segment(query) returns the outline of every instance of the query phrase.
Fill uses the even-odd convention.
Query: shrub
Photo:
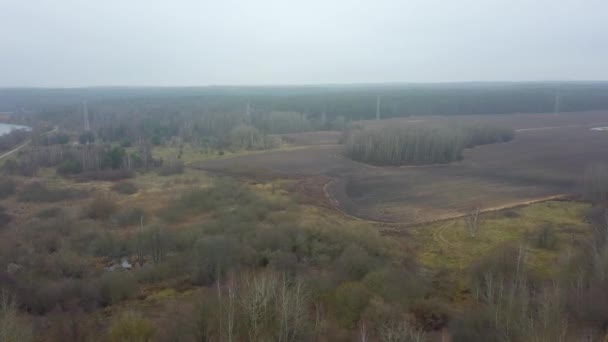
[[[343,251],[337,261],[337,270],[340,272],[344,272],[351,280],[359,280],[365,276],[369,272],[375,268],[377,264],[377,260],[369,255],[365,250],[358,246],[354,245],[350,245]]]
[[[221,236],[198,240],[196,243],[192,274],[191,279],[193,284],[198,285],[208,285],[212,284],[216,281],[218,276],[222,276],[239,265],[244,258],[244,248],[235,238]]]
[[[9,175],[13,175],[18,174],[19,170],[19,164],[16,160],[11,158],[11,159],[6,160],[2,166],[2,172],[5,174]]]
[[[81,307],[69,307],[66,312],[55,312],[49,315],[49,328],[45,332],[50,341],[95,341],[99,331],[96,321],[89,316]]]
[[[54,136],[54,139],[51,139],[51,142],[54,142],[58,144],[64,145],[70,142],[70,138],[67,134],[61,133],[59,133]]]
[[[127,208],[112,215],[111,220],[115,225],[122,227],[139,224],[141,222],[141,218],[145,216],[145,211],[140,208]]]
[[[132,298],[137,292],[138,288],[136,280],[133,275],[127,272],[119,271],[111,271],[113,272],[108,272],[101,276],[98,282],[102,303],[104,305],[116,304],[124,300]]]
[[[158,174],[162,176],[167,176],[184,173],[184,169],[185,167],[183,162],[178,160],[171,160],[169,161],[164,163],[158,170]]]
[[[256,197],[248,189],[239,186],[231,182],[220,182],[212,187],[204,189],[198,189],[190,191],[184,194],[176,201],[166,208],[162,214],[163,218],[168,221],[175,222],[190,214],[211,211],[221,208],[233,207],[238,204],[249,204],[255,201]]]
[[[49,207],[51,208],[42,209],[34,215],[38,218],[44,219],[55,218],[59,216],[60,216],[63,211],[62,208],[58,207]]]
[[[0,206],[0,228],[4,227],[9,224],[12,220],[12,216],[8,213],[6,212],[6,208]]]
[[[83,278],[87,271],[87,264],[88,260],[81,255],[75,253],[75,252],[63,249],[57,253],[53,254],[50,258],[50,263],[56,271],[56,273],[64,277],[77,278]]]
[[[106,219],[112,215],[117,209],[116,203],[110,198],[106,196],[97,196],[90,202],[86,208],[85,213],[86,216],[91,219]]]
[[[93,238],[88,247],[93,255],[97,256],[117,258],[126,255],[129,251],[129,247],[124,240],[116,237],[112,234],[107,232],[96,235],[93,235]]]
[[[138,192],[138,188],[136,184],[132,182],[128,181],[122,181],[115,184],[111,187],[112,190],[119,193],[129,195],[134,194]]]
[[[369,294],[363,285],[357,283],[349,282],[341,285],[336,289],[334,304],[335,304],[336,316],[341,325],[346,328],[353,328],[360,318],[362,313],[367,306],[369,299]]]
[[[502,212],[503,216],[507,218],[516,218],[520,217],[520,215],[517,211],[513,210],[506,210]]]
[[[493,321],[491,312],[484,310],[479,310],[471,313],[461,315],[450,324],[450,329],[452,333],[452,340],[455,342],[497,342],[503,340],[497,330]]]
[[[419,299],[424,297],[427,289],[427,284],[421,276],[411,271],[409,272],[402,269],[389,268],[369,273],[363,281],[369,291],[380,296],[388,303],[401,303],[405,305],[409,305]]]
[[[88,132],[84,133],[79,136],[79,140],[80,144],[84,144],[83,145],[92,143],[95,141],[95,137],[93,133],[91,132]]]
[[[435,300],[427,299],[424,299],[417,301],[412,305],[410,309],[414,316],[419,327],[426,331],[434,331],[439,330],[446,326],[448,322],[448,316],[447,311],[443,304]]]
[[[155,263],[159,263],[163,261],[167,253],[171,246],[172,241],[171,237],[164,228],[157,226],[151,226],[138,233],[137,239],[138,245],[138,249],[141,254],[149,255]]]
[[[32,182],[24,187],[19,195],[18,201],[29,202],[56,202],[66,200],[80,199],[88,196],[86,192],[79,190],[66,188],[64,189],[51,189],[39,182]]]
[[[136,175],[132,171],[124,169],[104,169],[106,170],[92,171],[85,172],[75,175],[75,179],[82,182],[93,181],[117,181],[132,178]]]
[[[10,196],[15,194],[16,190],[16,183],[11,179],[3,179],[1,180],[0,181],[0,199],[4,199]]]
[[[73,160],[69,159],[71,160],[66,160],[61,163],[57,168],[57,173],[63,175],[71,175],[80,173],[83,171],[82,166],[78,161]]]
[[[557,235],[555,231],[551,225],[545,224],[536,231],[532,237],[532,241],[534,246],[538,248],[549,249],[551,250],[557,248],[558,239]]]
[[[62,308],[67,308],[76,304],[88,309],[97,307],[99,298],[99,294],[96,289],[89,281],[85,280],[66,278],[55,280],[47,278],[37,277],[33,278],[27,277],[26,279],[18,278],[19,284],[17,285],[19,296],[23,303],[24,308],[31,312],[38,314],[46,314],[55,309]]]
[[[108,337],[110,342],[145,342],[152,341],[155,335],[155,329],[153,324],[148,320],[133,312],[128,312],[123,314],[112,322],[109,328],[109,332]]]
[[[13,342],[23,342],[32,341],[32,330],[30,325],[28,324],[20,317],[16,298],[3,290],[0,293],[0,341]]]

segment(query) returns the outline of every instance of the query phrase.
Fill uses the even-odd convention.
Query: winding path
[[[0,160],[13,154],[31,143],[31,139],[26,142],[5,153],[1,155],[0,156]],[[54,129],[43,134],[44,135],[48,135],[57,131],[59,127],[55,126]]]

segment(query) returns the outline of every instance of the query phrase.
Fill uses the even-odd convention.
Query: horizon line
[[[438,85],[480,84],[537,84],[548,83],[552,84],[569,83],[608,83],[608,80],[532,80],[510,81],[477,81],[473,80],[469,81],[445,81],[423,82],[372,82],[328,83],[270,83],[266,84],[262,83],[226,84],[190,85],[92,85],[70,86],[38,86],[34,85],[22,86],[0,86],[0,90],[11,89],[59,89],[63,90],[78,89],[113,88],[172,88],[176,89],[181,88],[236,88],[240,87],[245,88],[284,87],[289,87],[293,88],[302,87],[320,87],[379,86]]]

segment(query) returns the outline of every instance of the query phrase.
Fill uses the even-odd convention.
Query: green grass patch
[[[552,272],[553,261],[558,257],[559,253],[571,243],[573,239],[582,239],[590,233],[590,229],[584,221],[584,212],[589,206],[585,203],[557,201],[532,204],[526,207],[482,215],[479,232],[475,237],[471,237],[465,223],[465,219],[458,219],[425,225],[415,228],[411,232],[416,244],[418,259],[425,266],[432,269],[442,269],[465,270],[477,260],[483,257],[501,245],[514,242],[520,242],[527,246],[528,252],[527,262],[530,267],[546,273]],[[535,243],[542,229],[551,229],[551,239],[556,239],[551,244],[552,248],[546,248],[541,244]]]

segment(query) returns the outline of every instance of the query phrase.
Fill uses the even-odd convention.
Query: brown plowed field
[[[415,223],[459,215],[478,205],[484,208],[494,208],[521,203],[551,196],[575,192],[582,173],[587,165],[594,162],[608,162],[608,132],[590,131],[591,127],[608,125],[608,112],[599,112],[551,114],[522,114],[483,116],[461,116],[458,120],[492,121],[509,125],[518,130],[515,141],[507,143],[482,146],[466,151],[463,161],[451,164],[414,167],[375,167],[351,161],[341,156],[341,146],[326,144],[338,134],[311,133],[290,135],[294,140],[311,147],[285,151],[277,151],[228,159],[212,160],[199,163],[192,167],[223,172],[249,170],[264,171],[289,175],[330,177],[331,181],[325,185],[325,193],[337,208],[352,216],[388,222]],[[418,121],[410,118],[385,120],[364,123],[369,125],[392,124],[400,121],[415,125]],[[420,117],[424,121],[451,120],[456,118],[432,117]],[[314,145],[314,136],[319,136],[318,147]],[[321,182],[311,182],[312,186],[322,186]],[[311,193],[321,193],[316,189]]]

